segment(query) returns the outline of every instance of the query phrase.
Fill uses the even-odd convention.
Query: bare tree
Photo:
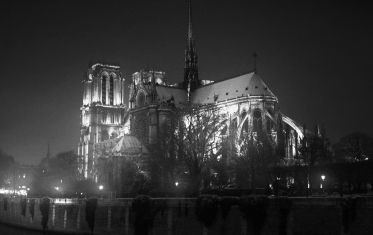
[[[226,122],[226,117],[220,114],[210,106],[197,107],[193,106],[187,106],[178,111],[178,124],[174,134],[174,136],[178,158],[183,162],[186,170],[190,192],[197,193],[203,188],[207,188],[211,180],[211,169],[210,160],[217,157],[221,152],[221,131]]]
[[[350,161],[355,162],[364,160],[368,160],[373,158],[373,138],[370,136],[364,133],[355,132],[347,135],[343,137],[333,146],[335,153],[337,159],[341,161]]]

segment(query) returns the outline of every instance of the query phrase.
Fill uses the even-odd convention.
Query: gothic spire
[[[191,0],[187,0],[188,14],[188,27],[187,44],[185,52],[185,56],[184,79],[184,87],[187,91],[187,93],[188,103],[190,100],[190,96],[192,91],[196,89],[200,84],[200,81],[198,77],[198,58],[196,50],[194,43],[194,40],[192,28],[192,11]]]
[[[47,152],[46,156],[49,161],[50,157],[50,143],[48,140],[47,145]]]
[[[254,73],[257,73],[257,59],[258,55],[255,51],[253,54],[254,66]]]
[[[192,11],[191,0],[188,0],[188,45],[190,45],[190,44],[193,40],[192,23]]]

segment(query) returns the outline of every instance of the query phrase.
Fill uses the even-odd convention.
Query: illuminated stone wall
[[[78,148],[78,154],[80,158],[79,172],[80,172],[83,178],[90,178],[95,179],[95,171],[94,169],[97,158],[94,154],[93,148],[94,144],[108,139],[117,137],[124,123],[123,122],[126,106],[124,103],[125,92],[124,79],[121,74],[119,66],[102,64],[96,63],[88,70],[86,78],[83,81],[83,104],[81,108],[81,129],[80,140]]]

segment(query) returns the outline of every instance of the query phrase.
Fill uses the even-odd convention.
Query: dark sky
[[[19,162],[37,164],[46,154],[47,142],[50,141],[52,154],[67,150],[76,149],[79,135],[80,113],[79,108],[82,103],[82,86],[81,81],[89,63],[98,61],[120,64],[122,72],[128,81],[132,73],[146,67],[165,71],[170,82],[180,82],[183,78],[183,60],[187,26],[185,0],[136,0],[106,1],[33,1],[2,3],[0,18],[1,36],[0,53],[1,75],[0,96],[1,104],[0,127],[0,148],[15,157]],[[352,1],[284,1],[242,0],[220,1],[204,0],[193,3],[194,30],[199,58],[200,79],[219,80],[246,72],[253,68],[252,54],[255,50],[258,54],[258,72],[279,99],[282,111],[299,123],[305,123],[310,127],[318,123],[325,125],[329,137],[334,142],[349,132],[360,131],[373,135],[372,109],[373,91],[373,44],[372,9],[369,5]]]

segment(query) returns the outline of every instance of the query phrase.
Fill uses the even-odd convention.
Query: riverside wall
[[[212,216],[211,225],[201,222],[201,215],[198,220],[196,211],[198,206],[196,198],[181,198],[151,199],[159,205],[155,214],[149,234],[154,235],[186,235],[191,234],[195,235],[230,234],[244,235],[249,234],[284,234],[307,235],[362,234],[373,234],[373,197],[359,197],[346,198],[332,197],[288,198],[279,204],[277,198],[268,198],[266,207],[250,207],[252,211],[248,214],[243,213],[242,206],[233,203],[225,210],[221,203],[215,204],[216,212],[206,212],[203,216],[207,217]],[[134,234],[136,226],[136,220],[132,206],[133,199],[120,199],[109,201],[99,199],[95,212],[94,234],[121,234],[130,235]],[[57,199],[51,199],[47,226],[47,230],[66,233],[83,234],[90,234],[90,228],[87,221],[85,200]],[[33,231],[42,229],[41,221],[42,217],[39,207],[42,199],[34,198],[34,214],[32,218],[31,199],[26,198],[26,207],[20,198],[12,197],[0,197],[0,223],[28,228]],[[201,206],[198,211],[204,210]],[[221,202],[223,198],[217,198]]]

